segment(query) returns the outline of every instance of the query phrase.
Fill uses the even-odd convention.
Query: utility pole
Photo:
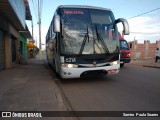
[[[33,19],[32,19],[31,23],[32,21],[31,25],[32,24],[31,26],[32,28],[32,40],[34,40],[33,29]]]
[[[41,20],[40,7],[40,0],[38,0],[38,17],[39,31],[39,50],[40,60],[42,60],[42,56],[41,45]]]
[[[37,37],[36,35],[35,40],[36,46],[38,46],[37,42],[38,40],[37,41]]]
[[[135,62],[137,58],[136,57],[136,36],[134,36],[134,56]]]

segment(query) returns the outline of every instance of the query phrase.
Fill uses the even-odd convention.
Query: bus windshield
[[[92,9],[72,8],[68,8],[64,9],[65,8],[61,9],[61,16],[62,34],[62,38],[60,42],[61,44],[61,53],[64,54],[99,54],[114,53],[118,53],[119,51],[119,41],[117,35],[118,35],[117,31],[113,28],[113,24],[114,18],[113,14],[111,11],[103,10]]]
[[[129,50],[129,48],[128,44],[126,40],[120,40],[120,50]]]

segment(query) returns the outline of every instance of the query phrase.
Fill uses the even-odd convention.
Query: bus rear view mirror
[[[126,19],[120,18],[116,20],[115,19],[115,24],[122,22],[123,28],[124,29],[123,32],[124,35],[129,35],[130,33],[129,29],[129,25]]]
[[[53,28],[54,32],[60,32],[60,16],[59,15],[55,15],[54,17],[54,21],[53,19],[54,23]]]

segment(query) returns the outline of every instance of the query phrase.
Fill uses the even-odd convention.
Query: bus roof
[[[79,5],[60,5],[60,7],[59,5],[57,9],[62,8],[84,8],[93,9],[104,10],[111,11],[111,9],[99,7],[93,6]]]

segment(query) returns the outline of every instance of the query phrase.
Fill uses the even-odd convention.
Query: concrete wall
[[[4,69],[5,68],[11,68],[12,66],[12,51],[11,36],[15,36],[13,37],[17,39],[16,41],[16,45],[15,48],[16,46],[16,51],[18,50],[18,41],[19,33],[13,25],[9,23],[9,22],[1,13],[0,16],[0,22],[3,24],[0,24],[0,28],[1,30],[4,34],[4,45],[3,50],[4,48],[3,52],[4,50],[4,57],[1,57],[1,59],[4,59],[0,61],[5,61]],[[16,53],[16,57],[18,54],[18,52],[17,52]]]

